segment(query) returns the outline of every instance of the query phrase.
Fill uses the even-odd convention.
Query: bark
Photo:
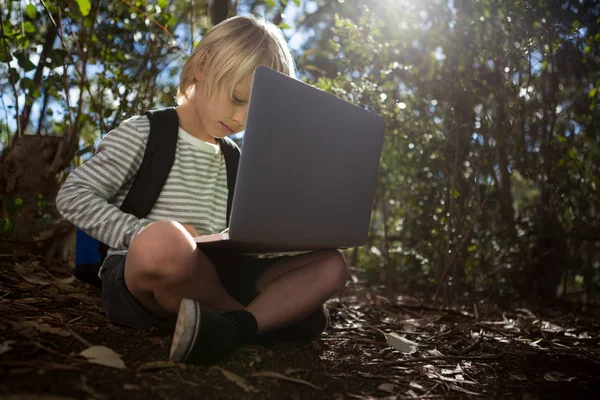
[[[235,14],[235,5],[229,0],[209,0],[208,7],[208,13],[211,19],[212,26],[216,25],[225,20],[230,16]]]
[[[69,232],[72,227],[61,218],[55,207],[55,198],[58,191],[61,179],[61,171],[65,168],[64,159],[64,150],[69,148],[66,137],[50,136],[27,135],[15,139],[12,147],[4,152],[0,157],[0,207],[2,211],[2,219],[10,219],[14,226],[12,230],[5,232],[0,232],[0,253],[9,253],[18,249],[23,250],[36,254],[46,255],[54,239],[58,236],[63,236]],[[16,210],[14,206],[15,199],[22,199],[22,205]],[[47,206],[40,206],[39,200],[47,202]],[[72,156],[67,158],[67,163],[71,161]],[[49,172],[56,168],[55,173]]]

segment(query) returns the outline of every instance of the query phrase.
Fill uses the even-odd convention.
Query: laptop
[[[196,237],[199,247],[215,247],[250,253],[289,252],[361,246],[366,242],[377,179],[385,125],[383,118],[302,82],[260,65],[255,71],[250,97],[247,121],[231,210],[229,229],[221,233]]]

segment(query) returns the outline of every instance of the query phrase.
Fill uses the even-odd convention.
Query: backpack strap
[[[140,219],[146,217],[156,202],[166,181],[174,161],[178,136],[178,117],[174,107],[149,111],[145,113],[150,122],[150,131],[142,161],[133,183],[126,196],[120,208],[124,212],[135,216]],[[101,262],[106,258],[108,248],[106,244],[99,242],[98,250]]]
[[[166,108],[160,110],[146,111],[146,115],[150,121],[150,131],[144,155],[140,167],[132,185],[120,208],[124,212],[134,215],[140,219],[146,217],[153,207],[161,192],[174,162],[178,136],[178,117],[174,108]]]
[[[235,142],[227,137],[218,140],[222,152],[225,160],[226,168],[228,193],[227,206],[227,226],[229,226],[230,215],[235,187],[240,156],[240,150]]]

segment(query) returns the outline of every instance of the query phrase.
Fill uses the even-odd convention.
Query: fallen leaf
[[[141,390],[141,387],[137,385],[131,384],[127,384],[127,383],[123,385],[123,389],[128,390]]]
[[[55,334],[64,337],[69,337],[70,335],[68,332],[60,328],[53,327],[49,324],[45,323],[40,323],[36,321],[20,321],[18,322],[11,322],[12,327],[16,331],[18,331],[26,336],[31,336],[32,333],[36,331],[38,332]],[[39,336],[36,333],[35,336]]]
[[[455,369],[441,369],[441,374],[445,375],[452,374],[462,373],[463,371],[461,367],[457,364]]]
[[[0,355],[1,355],[12,349],[12,345],[17,342],[10,340],[6,340],[8,341],[4,341],[1,345],[0,343]]]
[[[93,346],[81,352],[80,355],[86,358],[88,362],[109,367],[120,369],[125,369],[126,367],[124,363],[118,354],[109,348],[104,346]]]
[[[166,369],[180,366],[178,364],[171,361],[158,360],[160,361],[148,362],[143,364],[138,367],[137,371],[141,372],[148,371],[164,369]]]
[[[313,384],[305,380],[296,378],[289,377],[285,375],[275,372],[265,371],[254,373],[249,376],[258,377],[267,377],[284,380],[297,383],[306,385],[315,389],[320,390],[320,388]]]
[[[565,374],[559,372],[553,371],[544,374],[544,378],[546,381],[555,382],[569,382],[576,379],[576,377],[570,377]]]
[[[443,356],[445,355],[438,350],[436,349],[430,349],[432,350],[428,350],[428,354],[431,356],[436,357]]]
[[[525,376],[509,373],[509,377],[510,376],[514,379],[521,381],[525,381],[528,379]]]
[[[76,278],[73,276],[70,277],[62,279],[57,279],[57,282],[61,284],[70,284],[74,282]]]
[[[566,329],[558,325],[552,323],[548,321],[543,321],[541,330],[544,331],[548,332],[552,332],[556,333],[557,332],[561,332],[565,330]]]
[[[413,387],[417,389],[424,390],[426,389],[421,385],[416,382],[412,381],[409,384],[410,387]]]
[[[42,279],[30,269],[25,267],[21,264],[15,262],[14,267],[15,269],[22,278],[26,281],[33,284],[42,285],[50,285],[50,283]]]
[[[255,388],[247,384],[245,379],[229,371],[219,367],[214,367],[214,366],[210,368],[220,370],[225,377],[226,378],[232,382],[233,382],[243,389],[246,392],[259,392]]]
[[[416,392],[415,392],[411,389],[410,389],[406,391],[407,394],[413,398],[417,398],[419,397]]]
[[[411,354],[417,351],[418,343],[413,342],[397,334],[397,333],[392,332],[385,334],[388,345],[389,345],[400,351],[405,354]]]
[[[395,393],[397,392],[396,387],[394,384],[390,383],[384,383],[380,385],[379,385],[377,389],[378,390],[383,391],[389,393]]]

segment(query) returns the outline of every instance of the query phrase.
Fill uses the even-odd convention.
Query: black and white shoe
[[[198,302],[188,299],[183,299],[180,306],[170,352],[170,360],[176,362],[182,362],[195,364],[213,362],[240,346],[241,341],[234,321],[223,314],[207,307],[201,306]]]

